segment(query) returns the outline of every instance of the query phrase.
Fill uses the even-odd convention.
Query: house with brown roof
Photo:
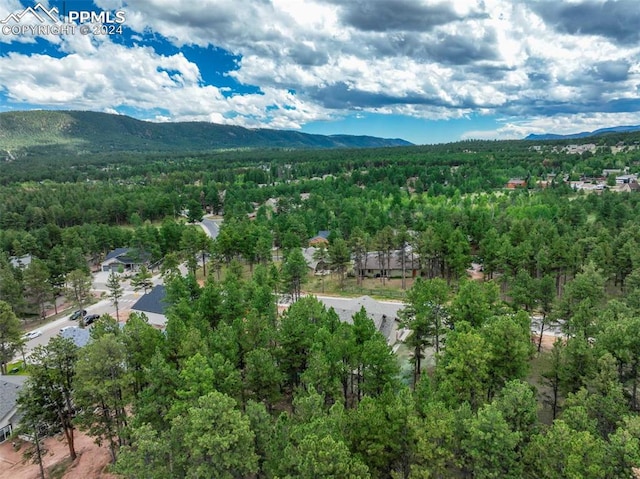
[[[317,235],[309,239],[309,246],[318,246],[322,244],[326,246],[328,246],[329,242],[328,238],[331,232],[327,231],[319,231]]]
[[[505,188],[510,189],[522,188],[526,188],[527,184],[527,181],[522,179],[510,179],[505,186]]]
[[[633,181],[633,182],[618,184],[615,186],[611,188],[611,191],[628,193],[632,192],[636,192],[640,191],[640,185],[637,181]]]

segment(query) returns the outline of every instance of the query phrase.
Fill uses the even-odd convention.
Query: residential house
[[[265,201],[265,206],[270,208],[275,211],[277,210],[279,202],[278,198],[270,198]]]
[[[118,248],[109,253],[101,264],[101,270],[105,272],[118,271],[121,269],[126,272],[134,272],[139,270],[142,265],[148,266],[150,258],[150,253],[133,248]]]
[[[386,339],[389,345],[393,345],[396,341],[397,322],[399,317],[399,311],[404,308],[404,304],[392,302],[384,302],[378,301],[368,296],[364,296],[357,298],[323,297],[318,299],[328,308],[333,308],[342,322],[353,323],[353,316],[364,308],[368,316],[373,322],[377,330],[381,332]]]
[[[356,274],[361,277],[376,278],[382,277],[389,278],[401,278],[403,273],[402,262],[402,250],[392,250],[388,259],[386,253],[376,252],[368,252],[360,265],[355,264]],[[407,250],[405,253],[405,258],[404,273],[405,277],[416,277],[419,273],[419,263],[418,256]]]
[[[317,235],[309,239],[309,246],[317,246],[323,244],[328,247],[329,242],[328,238],[331,232],[327,231],[319,231]]]
[[[59,334],[62,338],[69,339],[74,343],[77,347],[82,348],[88,344],[90,340],[90,332],[88,328],[81,328],[77,326],[69,326],[62,328]]]
[[[572,189],[577,190],[588,192],[602,192],[606,188],[606,184],[602,181],[598,181],[594,183],[583,181],[570,181],[569,184]]]
[[[627,175],[622,175],[616,176],[616,184],[626,184],[634,182],[637,182],[637,175],[633,174],[625,174]]]
[[[166,313],[169,304],[165,301],[166,295],[166,290],[164,285],[155,285],[152,290],[142,296],[131,308],[131,312],[144,313],[151,325],[160,328],[164,328],[167,322]]]
[[[13,256],[9,258],[10,262],[10,263],[14,268],[23,269],[27,268],[31,263],[33,258],[30,254],[25,255],[17,257]]]
[[[591,144],[574,144],[568,145],[563,148],[563,151],[568,154],[581,154],[587,152],[595,153],[597,148],[595,144],[589,143]]]
[[[522,179],[510,179],[505,186],[505,188],[510,189],[522,188],[526,188],[527,186],[527,181]]]
[[[11,435],[14,429],[17,427],[20,417],[18,412],[17,401],[19,393],[23,386],[26,376],[0,376],[0,443],[6,441]]]
[[[315,247],[309,247],[307,248],[303,248],[302,251],[303,255],[308,266],[314,274],[318,273],[322,273],[329,270],[329,264],[324,261],[316,259],[316,254],[319,249]]]
[[[640,184],[636,181],[626,183],[618,184],[615,187],[611,188],[611,191],[618,192],[626,192],[624,193],[636,192],[640,191]]]

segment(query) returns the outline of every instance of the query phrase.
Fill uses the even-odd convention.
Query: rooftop
[[[165,286],[161,285],[156,285],[151,291],[144,295],[133,305],[131,309],[137,311],[159,314],[164,315],[169,305],[169,304],[165,302],[166,292]]]
[[[26,379],[26,376],[0,376],[0,420],[3,419],[13,411],[16,406],[18,395]]]
[[[378,301],[368,296],[363,296],[356,298],[323,297],[317,298],[328,308],[333,307],[342,322],[353,323],[353,316],[364,307],[368,317],[372,319],[377,330],[382,333],[390,344],[395,343],[395,319],[398,318],[398,313],[400,309],[404,308],[404,304],[400,303]]]

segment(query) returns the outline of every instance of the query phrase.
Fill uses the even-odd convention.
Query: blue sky
[[[14,26],[40,23],[31,13],[18,17],[27,7],[36,7],[36,1],[0,0],[0,111],[35,109],[80,109],[124,114],[151,121],[207,121],[252,127],[293,129],[311,133],[368,135],[406,139],[419,145],[477,138],[499,139],[522,138],[530,133],[571,133],[618,125],[640,124],[640,8],[635,0],[470,0],[466,1],[416,0],[203,0],[195,3],[184,0],[61,0],[40,2],[47,11],[56,7],[61,24],[69,12],[122,13],[123,23],[104,25],[113,31],[111,35],[86,34],[75,21],[73,31],[58,33],[51,30],[20,34]]]

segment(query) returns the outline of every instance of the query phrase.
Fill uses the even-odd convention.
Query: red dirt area
[[[551,335],[543,334],[541,348],[544,351],[549,351],[553,349],[553,345],[558,338],[559,337]],[[539,334],[531,334],[531,340],[535,347],[537,348],[539,338]]]
[[[98,447],[91,438],[76,431],[75,438],[75,446],[78,457],[73,463],[69,463],[69,451],[65,440],[60,437],[49,438],[45,440],[46,453],[43,457],[46,477],[50,477],[48,472],[57,466],[63,469],[65,460],[67,462],[65,473],[58,476],[64,479],[117,479],[119,476],[103,472],[110,461],[110,456],[106,446]],[[40,473],[39,466],[24,458],[23,454],[27,449],[27,443],[22,444],[17,451],[10,440],[0,445],[0,479],[40,479]]]
[[[482,272],[482,268],[480,264],[474,263],[472,263],[472,267],[471,268],[466,270],[467,273],[469,277],[470,278],[475,281],[483,281],[484,279],[484,273]]]

